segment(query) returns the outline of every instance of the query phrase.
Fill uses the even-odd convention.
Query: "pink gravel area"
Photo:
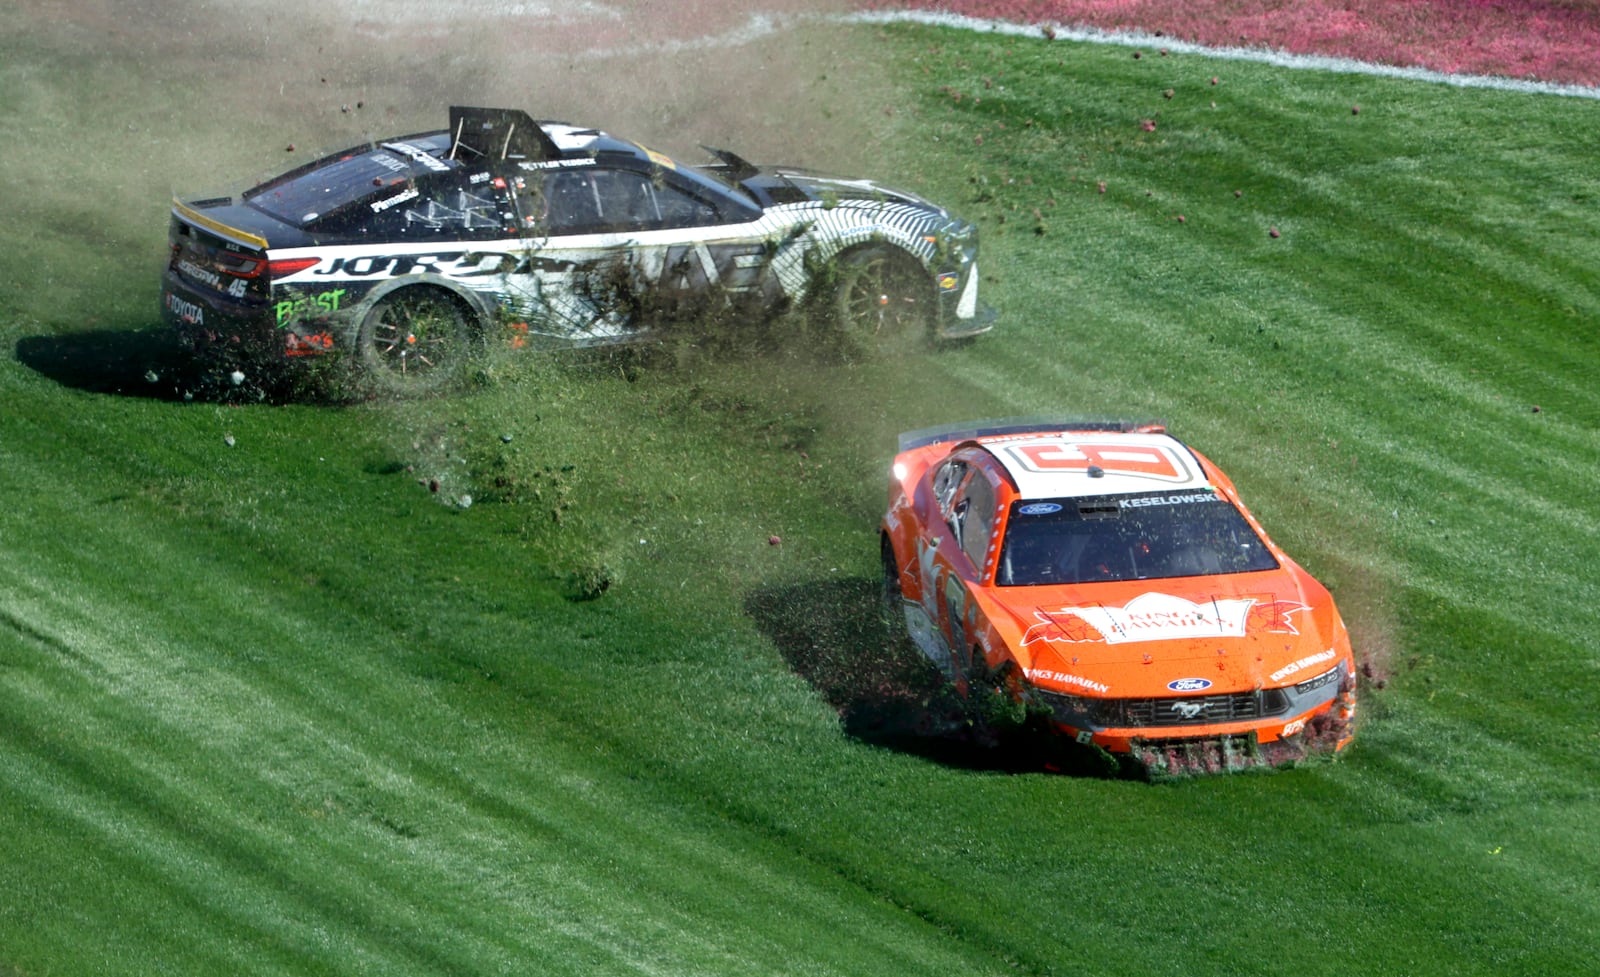
[[[1586,86],[1600,85],[1600,4],[1592,0],[1209,0],[947,0],[924,4],[868,0],[862,6],[875,9],[915,8],[1018,23],[1145,32],[1214,47],[1240,47],[1347,58],[1378,64]]]

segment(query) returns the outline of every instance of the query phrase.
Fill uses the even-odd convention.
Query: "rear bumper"
[[[170,271],[163,275],[160,310],[163,321],[172,328],[181,346],[197,355],[218,354],[226,351],[251,356],[263,356],[273,351],[274,332],[263,311],[240,303],[220,301],[215,295],[191,288]]]
[[[239,357],[269,363],[322,355],[333,350],[349,325],[345,321],[336,322],[326,315],[315,318],[292,317],[314,303],[314,299],[291,300],[274,304],[237,302],[213,292],[194,289],[170,271],[164,274],[160,312],[165,323],[173,329],[181,348],[199,357]]]

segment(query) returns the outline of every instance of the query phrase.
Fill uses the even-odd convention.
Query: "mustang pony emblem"
[[[1203,702],[1178,701],[1171,704],[1171,711],[1180,718],[1186,720],[1191,720],[1200,716],[1204,709]]]

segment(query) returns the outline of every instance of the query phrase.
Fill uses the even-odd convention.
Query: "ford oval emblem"
[[[1062,506],[1056,503],[1046,502],[1025,504],[1017,510],[1019,514],[1029,516],[1052,514],[1062,510]]]
[[[1183,678],[1168,683],[1167,689],[1178,692],[1195,692],[1207,689],[1213,684],[1210,680],[1203,678]]]

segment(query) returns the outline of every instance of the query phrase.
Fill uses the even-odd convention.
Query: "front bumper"
[[[938,319],[935,330],[936,339],[951,340],[970,337],[989,331],[998,317],[998,310],[978,299],[979,275],[977,263],[971,260],[963,271],[943,273],[935,277],[938,299]]]
[[[1284,752],[1270,744],[1292,743],[1289,753],[1338,752],[1352,739],[1356,704],[1356,678],[1350,663],[1341,663],[1333,669],[1291,686],[1217,695],[1144,699],[1111,699],[1071,696],[1032,687],[1028,693],[1050,709],[1054,726],[1080,743],[1092,744],[1115,754],[1165,754],[1197,748],[1223,762],[1242,751],[1251,754]]]

